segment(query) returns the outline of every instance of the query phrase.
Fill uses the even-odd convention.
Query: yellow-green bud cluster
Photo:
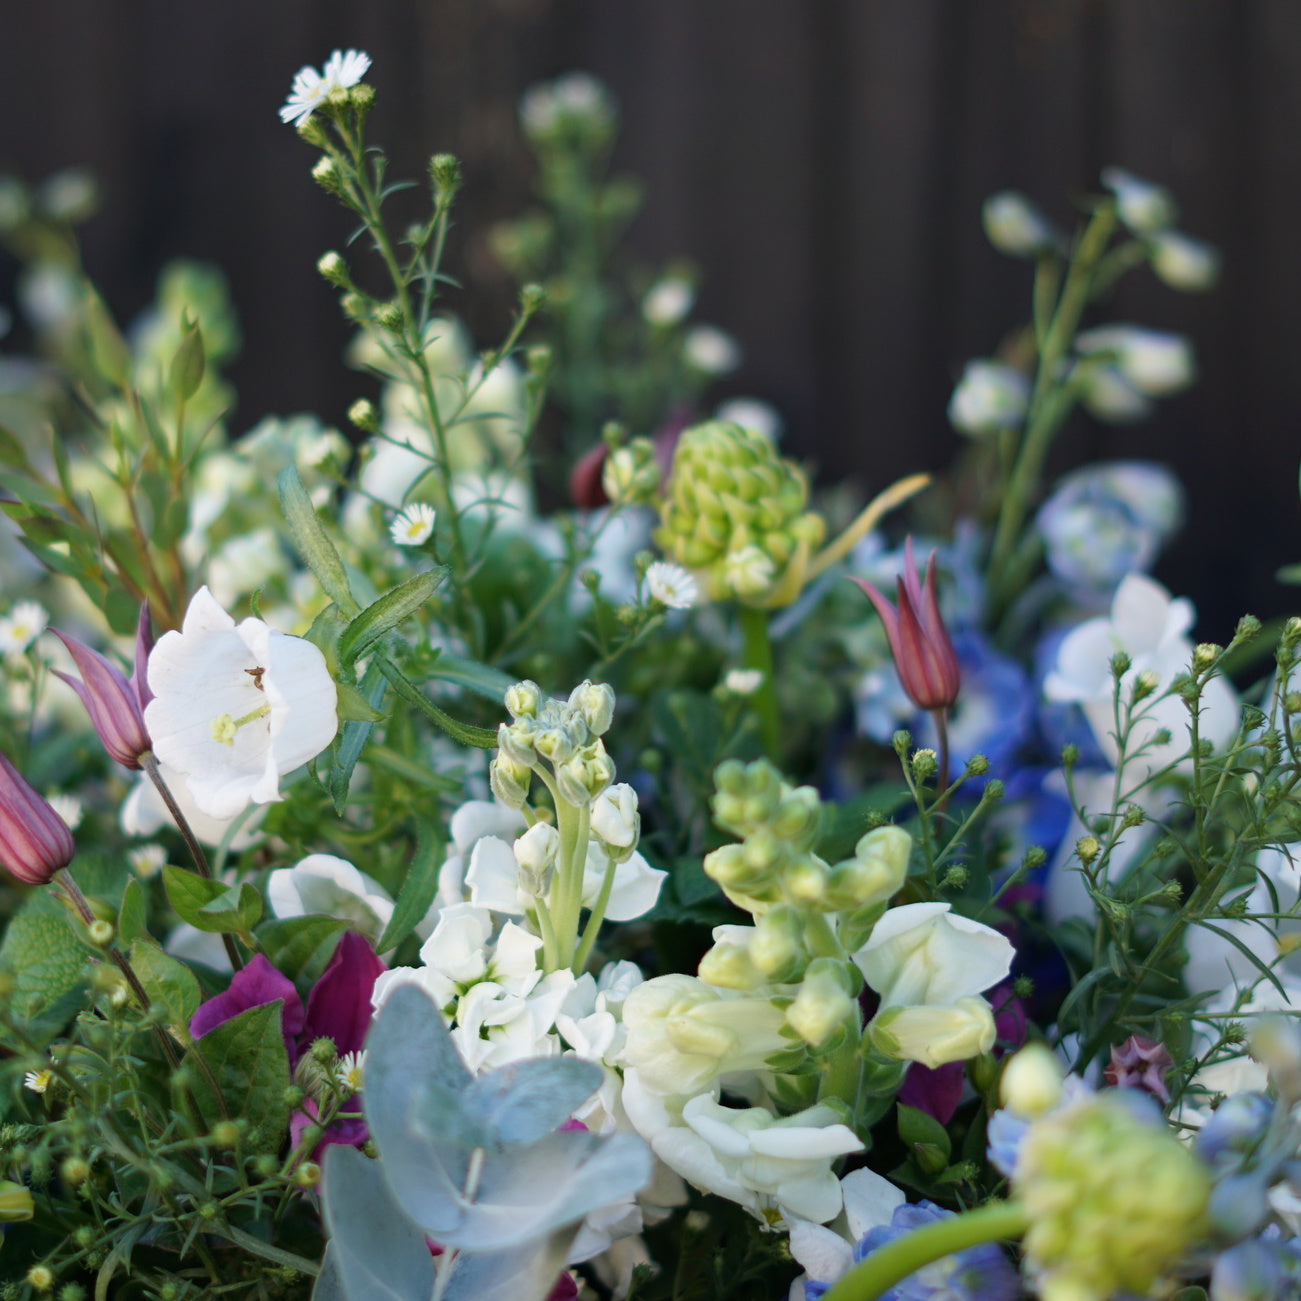
[[[570,804],[582,807],[596,799],[613,783],[615,767],[600,738],[612,723],[615,696],[611,687],[586,681],[574,689],[567,702],[546,698],[536,684],[526,680],[509,688],[504,699],[513,721],[498,728],[499,749],[490,766],[490,783],[496,799],[516,809],[526,801],[532,773],[543,761],[551,767],[559,795]]]
[[[779,455],[769,439],[733,423],[709,422],[684,431],[678,443],[654,541],[673,559],[698,575],[711,599],[735,598],[749,604],[764,605],[797,553],[809,554],[820,546],[826,529],[821,516],[807,510],[809,485],[799,466]]]
[[[1018,1155],[1013,1184],[1032,1221],[1022,1241],[1026,1260],[1036,1280],[1038,1294],[1047,1300],[1102,1301],[1118,1294],[1148,1295],[1162,1275],[1195,1240],[1204,1226],[1212,1179],[1202,1163],[1162,1124],[1146,1122],[1117,1097],[1102,1092],[1041,1116],[1028,1129]]]

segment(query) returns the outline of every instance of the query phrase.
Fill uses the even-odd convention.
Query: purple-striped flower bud
[[[143,717],[144,707],[153,696],[148,686],[146,667],[153,641],[147,602],[142,604],[136,638],[134,673],[129,679],[103,655],[61,632],[53,630],[71,654],[81,674],[81,681],[61,672],[55,674],[73,688],[87,710],[91,723],[110,757],[128,769],[139,770],[140,756],[151,749],[152,745]]]
[[[31,885],[45,884],[72,860],[76,848],[72,833],[48,802],[29,785],[4,755],[0,752],[0,864],[18,881]]]
[[[861,579],[854,579],[874,605],[884,625],[901,683],[909,697],[919,708],[930,711],[947,708],[955,702],[960,688],[960,669],[954,646],[939,611],[935,585],[935,552],[929,556],[924,584],[919,583],[910,537],[905,543],[905,568],[897,583],[897,609],[871,584]]]

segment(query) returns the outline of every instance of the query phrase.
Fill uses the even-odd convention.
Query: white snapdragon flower
[[[390,536],[395,545],[406,547],[420,546],[432,535],[436,520],[436,510],[426,503],[418,502],[408,506],[397,515],[390,525]]]
[[[980,993],[1001,981],[1008,973],[1016,951],[1008,939],[993,928],[951,912],[949,903],[916,903],[890,908],[878,921],[867,943],[852,956],[870,988],[880,995],[883,1008],[916,1005],[946,1005]]]
[[[295,76],[288,99],[279,111],[281,120],[287,124],[300,125],[309,118],[314,111],[322,105],[333,91],[352,87],[361,81],[371,64],[370,56],[361,51],[350,49],[346,51],[334,50],[320,74],[312,66],[304,66]]]
[[[337,689],[319,649],[308,641],[271,630],[261,619],[247,618],[237,625],[203,586],[190,601],[181,630],[165,633],[155,645],[148,662],[149,685],[155,696],[145,708],[145,722],[159,761],[182,773],[196,804],[212,818],[231,818],[251,802],[262,804],[280,800],[279,778],[311,759],[329,744],[337,732]]]
[[[688,571],[681,566],[671,562],[657,561],[648,566],[645,577],[646,587],[649,597],[671,609],[688,609],[699,601],[699,590],[696,581]]]
[[[293,868],[271,871],[267,883],[267,897],[273,914],[280,919],[314,915],[332,916],[347,921],[374,943],[381,936],[393,913],[394,901],[381,886],[346,860],[329,854],[312,854],[302,859]]]
[[[893,1060],[914,1062],[933,1068],[957,1061],[964,1061],[991,1051],[996,1041],[996,1026],[991,1006],[982,998],[967,995],[951,1003],[899,1006],[882,1009],[868,1026],[869,1039],[876,1049]]]
[[[1128,655],[1131,665],[1120,681],[1121,700],[1128,699],[1140,674],[1154,674],[1157,684],[1155,692],[1138,706],[1130,734],[1129,751],[1146,746],[1142,760],[1152,771],[1175,759],[1187,746],[1188,710],[1178,695],[1164,694],[1176,676],[1189,670],[1194,647],[1186,634],[1194,619],[1193,605],[1185,599],[1173,599],[1164,587],[1142,574],[1128,574],[1118,586],[1109,615],[1085,621],[1068,634],[1059,648],[1056,663],[1044,682],[1044,695],[1050,700],[1079,702],[1106,758],[1115,765],[1120,753],[1114,730],[1112,658],[1119,651]],[[1201,697],[1200,736],[1219,748],[1229,740],[1239,724],[1235,691],[1218,675],[1204,684]],[[1172,740],[1158,747],[1153,740],[1159,730],[1169,731]]]
[[[1002,363],[985,360],[974,360],[966,363],[962,376],[951,397],[948,408],[948,419],[959,432],[974,436],[983,436],[1019,426],[1027,414],[1030,392],[1029,380],[1022,371]]]

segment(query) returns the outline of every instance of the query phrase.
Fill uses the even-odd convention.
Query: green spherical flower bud
[[[600,737],[608,730],[612,722],[615,703],[615,693],[609,685],[585,680],[571,692],[568,704],[580,712],[593,736]]]
[[[801,978],[809,957],[803,941],[804,924],[800,911],[790,904],[777,904],[758,917],[749,945],[749,955],[754,967],[770,981],[777,983],[791,983]]]

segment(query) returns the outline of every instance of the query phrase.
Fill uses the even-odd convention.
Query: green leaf
[[[109,589],[103,603],[106,619],[112,631],[117,635],[123,637],[131,637],[135,632],[139,617],[140,602],[123,588],[114,586]]]
[[[376,951],[382,953],[395,948],[413,932],[416,926],[427,913],[437,891],[439,874],[445,843],[433,823],[422,821],[418,828],[417,848],[391,917],[376,946]]]
[[[172,394],[184,401],[188,401],[197,391],[203,379],[205,368],[205,355],[202,335],[198,323],[187,319],[183,338],[174,355],[169,369],[168,386]]]
[[[498,670],[471,660],[444,653],[439,656],[430,674],[431,678],[454,683],[498,705],[502,704],[506,691],[516,682],[515,678]]]
[[[944,1126],[926,1112],[900,1103],[898,1107],[897,1124],[899,1136],[903,1142],[911,1146],[927,1146],[942,1152],[947,1160],[951,1147],[949,1136]],[[942,1162],[938,1168],[942,1168],[946,1162]]]
[[[422,607],[435,593],[448,572],[445,566],[419,573],[384,595],[351,620],[339,639],[338,652],[341,662],[348,667],[368,652],[389,632]]]
[[[399,697],[427,717],[459,743],[483,749],[495,749],[497,745],[497,735],[495,731],[461,723],[452,718],[415,687],[396,665],[389,660],[377,657],[375,662]]]
[[[351,720],[343,723],[336,739],[330,749],[331,764],[328,782],[329,789],[336,813],[342,814],[346,805],[352,773],[370,734],[372,723],[364,720]],[[382,703],[387,687],[384,675],[373,662],[368,668],[360,687],[360,694],[366,703],[376,708]]]
[[[162,550],[170,549],[185,532],[189,521],[189,503],[182,497],[176,497],[169,501],[164,510],[155,519],[152,540],[155,546]]]
[[[0,463],[30,474],[31,470],[25,447],[18,437],[5,427],[0,426]]]
[[[89,952],[76,937],[65,909],[45,892],[31,894],[8,923],[0,950],[0,971],[7,971],[15,979],[10,1004],[20,1016],[29,1017],[68,994],[79,985]]]
[[[122,943],[129,944],[138,939],[149,939],[146,920],[146,906],[144,892],[138,880],[133,878],[128,881],[123,894],[117,925],[118,936]]]
[[[167,954],[151,940],[137,940],[131,947],[131,966],[153,1005],[163,1008],[167,1015],[167,1027],[174,1027],[183,1042],[188,1041],[190,1020],[202,1000],[201,988],[192,971],[183,963]]]
[[[262,915],[261,894],[249,883],[233,886],[169,865],[163,868],[164,887],[171,905],[181,919],[203,931],[213,933],[248,933]]]
[[[196,1042],[192,1050],[205,1059],[220,1091],[227,1115],[248,1117],[254,1127],[249,1132],[249,1143],[254,1151],[278,1152],[285,1139],[290,1113],[284,1096],[290,1082],[288,1059],[281,1031],[282,1004],[280,1000],[250,1009],[213,1028]],[[211,1125],[222,1118],[222,1110],[201,1071],[192,1071],[192,1087],[201,1112]]]
[[[307,916],[298,918],[276,919],[262,924],[255,934],[261,952],[276,970],[300,984],[311,984],[318,978],[332,955],[340,932],[347,928],[347,921],[338,918],[322,916]]]
[[[327,535],[295,467],[289,464],[281,473],[278,480],[279,497],[296,549],[326,593],[347,617],[355,617],[360,608],[350,589],[345,569],[337,551]]]

